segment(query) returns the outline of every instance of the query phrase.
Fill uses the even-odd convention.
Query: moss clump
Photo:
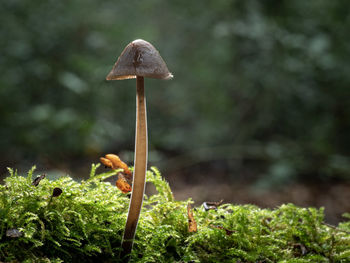
[[[336,228],[323,223],[323,209],[307,208],[300,208],[291,204],[283,205],[275,210],[263,209],[250,205],[243,206],[228,204],[221,205],[217,209],[205,211],[202,207],[194,208],[193,212],[198,228],[197,232],[188,232],[187,204],[192,201],[174,201],[169,185],[162,179],[158,170],[152,168],[147,174],[147,182],[154,184],[158,193],[145,198],[131,258],[131,262],[349,262],[350,254],[350,221],[341,224]],[[129,200],[128,195],[123,194],[114,186],[103,180],[116,174],[116,171],[95,175],[98,165],[93,165],[89,179],[80,183],[76,182],[69,177],[64,177],[54,181],[43,179],[36,187],[32,183],[34,167],[25,178],[10,169],[10,175],[5,180],[5,185],[0,185],[0,261],[13,262],[118,262],[121,240],[128,209]],[[62,193],[56,189],[53,195],[54,188],[62,189]]]

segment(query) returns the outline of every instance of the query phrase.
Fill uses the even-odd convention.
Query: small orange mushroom
[[[120,191],[121,190],[124,194],[131,192],[132,188],[128,181],[123,174],[119,173],[118,176],[118,180],[116,181],[116,185]]]
[[[124,194],[127,193],[131,192],[132,188],[131,185],[132,177],[132,173],[129,168],[127,164],[122,161],[117,155],[113,154],[108,154],[104,156],[106,157],[100,157],[100,160],[102,164],[109,168],[114,169],[123,169],[123,172],[118,173],[118,180],[116,181],[116,185]]]
[[[129,169],[128,165],[123,162],[117,155],[113,154],[108,154],[104,156],[106,157],[105,158],[103,157],[100,158],[101,163],[102,163],[106,166],[112,169],[123,169],[125,174],[132,175],[132,173]]]

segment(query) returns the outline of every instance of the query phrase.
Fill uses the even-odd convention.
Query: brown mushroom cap
[[[169,71],[164,61],[157,50],[155,49],[153,45],[148,42],[141,39],[138,39],[128,44],[119,57],[113,68],[106,78],[108,80],[118,80],[134,78],[138,76],[160,79],[169,79],[173,77],[173,76]]]

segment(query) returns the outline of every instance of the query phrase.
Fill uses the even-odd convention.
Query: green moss
[[[139,222],[131,262],[301,262],[349,262],[350,254],[350,221],[339,224],[336,228],[325,224],[323,209],[297,207],[291,204],[285,205],[273,210],[259,208],[252,205],[241,205],[223,204],[216,210],[205,211],[202,207],[193,208],[194,216],[198,226],[198,232],[188,233],[187,204],[192,201],[175,201],[168,183],[163,180],[158,170],[152,167],[147,173],[147,181],[155,185],[157,194],[145,198],[144,205]],[[20,176],[13,170],[9,169],[10,175],[5,180],[5,185],[0,185],[0,261],[31,262],[118,262],[121,241],[129,203],[128,195],[123,194],[114,186],[103,180],[114,175],[117,171],[95,175],[98,165],[93,165],[89,179],[79,183],[66,176],[54,181],[43,179],[38,186],[31,185],[35,167],[29,171],[26,177]],[[54,188],[60,188],[63,194],[52,196]],[[350,213],[344,216],[350,219]]]

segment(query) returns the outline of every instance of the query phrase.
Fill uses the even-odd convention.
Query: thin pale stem
[[[144,77],[137,77],[136,115],[136,132],[135,145],[134,168],[133,180],[131,197],[127,219],[122,244],[122,253],[121,255],[126,263],[129,259],[129,255],[131,251],[139,217],[142,205],[145,187],[145,183],[147,164],[147,146],[148,148],[147,129],[146,102],[144,91]]]

